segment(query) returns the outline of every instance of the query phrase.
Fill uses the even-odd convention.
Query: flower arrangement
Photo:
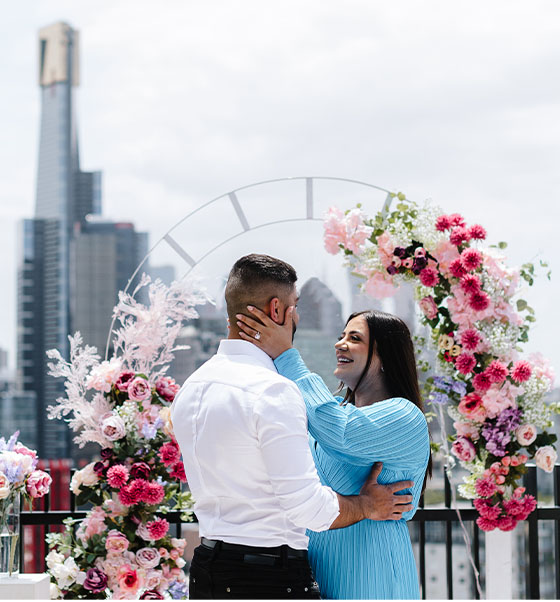
[[[170,418],[170,405],[179,389],[174,380],[165,374],[176,350],[175,341],[184,320],[198,317],[194,307],[209,299],[193,285],[174,283],[169,288],[144,276],[132,295],[121,293],[113,315],[119,326],[114,333],[116,354],[108,360],[100,362],[94,347],[83,346],[80,333],[70,337],[70,359],[66,362],[56,350],[49,351],[51,375],[65,378],[66,398],[61,398],[49,410],[49,417],[65,417],[77,435],[74,440],[81,446],[93,441],[101,446],[99,458],[75,473],[70,484],[78,504],[91,503],[93,507],[83,521],[67,520],[65,533],[48,534],[50,551],[46,559],[53,598],[180,599],[187,596],[187,582],[183,569],[185,540],[169,536],[169,522],[163,517],[170,509],[183,511],[183,520],[192,520],[190,493],[180,491],[186,479],[179,448],[174,438]],[[134,299],[140,287],[148,286],[149,305],[145,306]]]
[[[436,354],[436,376],[427,377],[424,393],[427,400],[435,404],[446,404],[456,432],[451,438],[451,452],[469,472],[459,490],[462,496],[472,500],[480,515],[476,522],[482,530],[511,530],[534,510],[536,502],[519,484],[528,459],[533,457],[538,467],[551,472],[557,457],[554,447],[556,436],[545,431],[552,426],[552,405],[545,404],[544,396],[552,387],[554,375],[547,361],[537,353],[523,360],[520,345],[527,341],[530,323],[535,321],[533,309],[519,296],[520,280],[533,284],[534,266],[526,263],[520,270],[507,267],[503,253],[506,243],[484,248],[480,246],[488,234],[480,224],[468,225],[460,214],[449,215],[430,203],[420,207],[398,192],[396,210],[370,218],[363,213],[360,206],[345,212],[331,207],[325,218],[325,248],[333,255],[342,251],[353,273],[364,278],[363,291],[375,298],[391,296],[402,282],[413,282],[423,321],[429,327]],[[424,361],[422,370],[434,369]]]
[[[33,499],[44,497],[49,491],[52,480],[49,474],[36,468],[38,461],[37,452],[28,448],[18,441],[19,431],[16,431],[7,442],[4,438],[0,438],[0,573],[12,574],[18,572],[18,562],[17,551],[19,536],[19,507],[21,495],[32,507]]]

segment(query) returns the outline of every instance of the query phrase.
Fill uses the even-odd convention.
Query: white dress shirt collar
[[[219,347],[217,353],[221,355],[227,355],[231,356],[238,355],[248,356],[255,360],[261,365],[277,373],[277,370],[272,359],[262,350],[252,343],[241,339],[225,339],[220,341]]]

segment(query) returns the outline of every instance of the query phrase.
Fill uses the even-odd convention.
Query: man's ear
[[[275,297],[270,300],[270,316],[273,321],[279,324],[283,324],[283,318],[284,318],[282,310],[282,304],[278,298]]]

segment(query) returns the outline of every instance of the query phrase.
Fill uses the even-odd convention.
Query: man
[[[252,254],[239,259],[230,271],[225,294],[231,326],[228,339],[221,341],[217,354],[190,376],[175,399],[172,409],[174,432],[182,452],[188,480],[195,502],[195,512],[199,521],[201,544],[195,551],[190,572],[190,598],[320,598],[308,562],[306,528],[317,531],[345,527],[364,519],[383,520],[394,519],[412,508],[410,495],[393,495],[397,491],[413,486],[409,481],[382,487],[375,482],[381,466],[375,467],[358,496],[341,496],[320,483],[309,449],[305,405],[296,385],[278,374],[271,359],[260,349],[239,337],[235,315],[245,312],[248,303],[260,308],[278,323],[283,323],[286,309],[297,304],[296,272],[289,264],[269,256]],[[298,321],[297,312],[293,312],[294,332]]]

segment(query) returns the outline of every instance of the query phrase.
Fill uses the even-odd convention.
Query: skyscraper
[[[146,236],[135,233],[131,223],[122,229],[122,241],[117,240],[121,231],[116,224],[92,225],[86,217],[101,213],[101,172],[83,172],[80,167],[77,133],[75,99],[76,89],[79,84],[79,33],[65,23],[60,22],[39,30],[39,82],[41,97],[41,118],[35,212],[34,218],[24,220],[21,227],[18,273],[18,324],[17,381],[18,389],[36,394],[27,411],[36,418],[36,443],[40,455],[46,458],[69,457],[71,452],[70,434],[65,422],[48,420],[46,410],[63,392],[63,383],[47,375],[46,350],[57,347],[64,356],[68,356],[68,334],[93,324],[102,328],[105,323],[105,333],[97,333],[96,341],[85,341],[92,345],[106,338],[110,321],[111,309],[117,300],[116,292],[128,279],[139,262],[138,256],[147,248]],[[105,304],[95,306],[86,295],[103,282],[110,293]],[[99,244],[111,239],[113,252],[102,258],[99,253]],[[95,280],[84,281],[79,274],[95,274]],[[81,301],[81,307],[76,302],[77,296]]]

